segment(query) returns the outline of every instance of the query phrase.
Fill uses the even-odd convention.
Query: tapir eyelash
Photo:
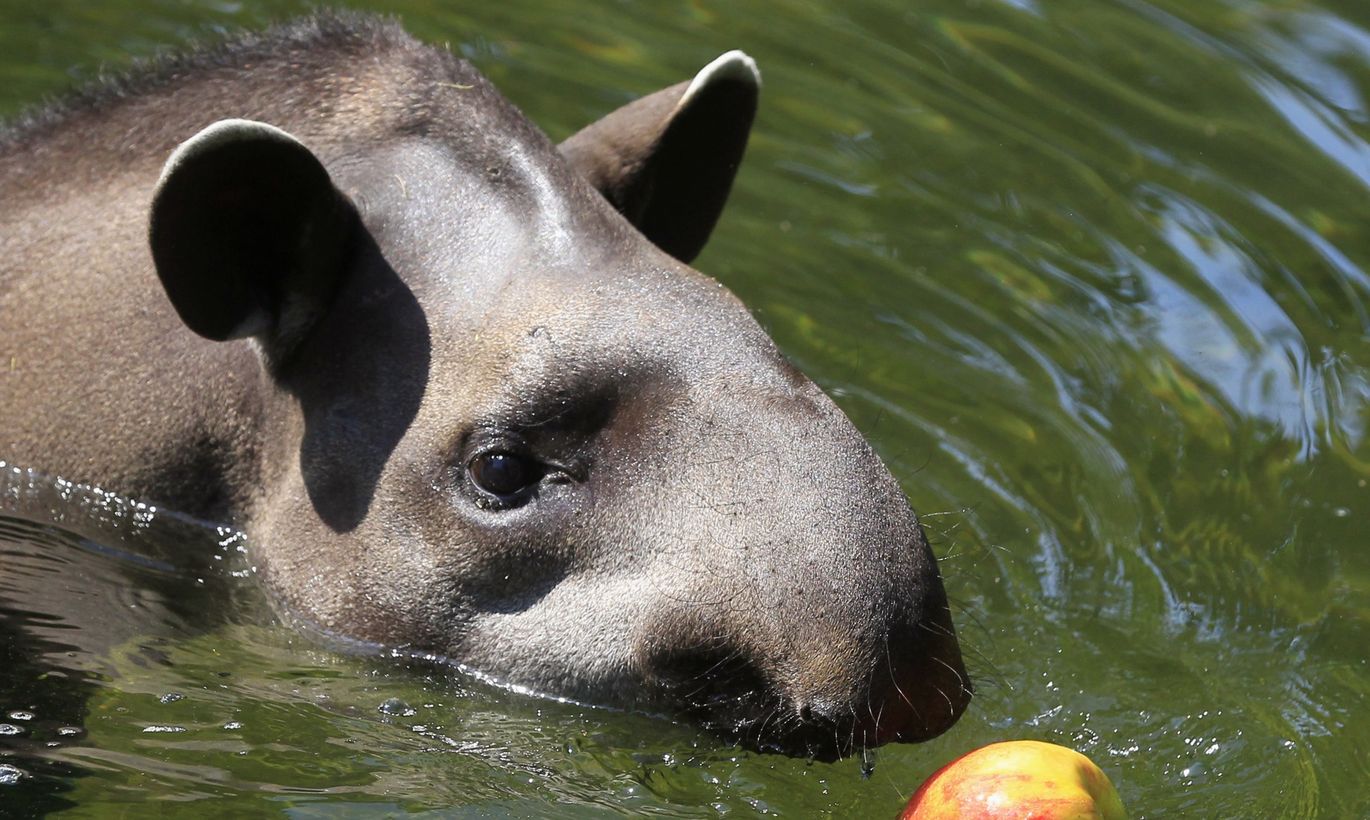
[[[568,485],[583,482],[586,476],[586,460],[580,457],[566,458],[552,457],[518,433],[489,425],[481,425],[464,434],[449,460],[450,482],[463,490],[462,494],[481,510],[497,512],[520,508],[539,499],[543,485]],[[512,482],[507,489],[499,486],[501,481]],[[515,469],[515,475],[511,476],[504,471]],[[493,470],[493,474],[481,475]]]

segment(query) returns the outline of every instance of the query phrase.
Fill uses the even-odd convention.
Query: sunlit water
[[[763,109],[727,215],[698,265],[740,293],[791,356],[837,398],[898,474],[934,538],[980,693],[960,725],[932,744],[881,748],[869,779],[856,759],[830,765],[741,752],[665,720],[551,703],[495,690],[441,667],[339,652],[274,621],[251,579],[251,546],[239,537],[84,489],[29,482],[23,514],[0,518],[0,743],[0,810],[72,807],[91,815],[157,798],[168,813],[200,814],[204,806],[311,813],[466,810],[482,816],[681,815],[891,816],[927,773],[971,747],[1014,736],[1050,740],[1085,751],[1111,774],[1134,816],[1364,816],[1370,813],[1370,487],[1370,306],[1370,5],[1358,2],[1057,0],[603,4],[597,8],[514,0],[505,3],[387,3],[414,33],[467,55],[556,139],[632,97],[682,79],[726,48],[747,48],[764,70]],[[64,2],[0,8],[0,109],[7,112],[190,38],[303,10],[303,3]]]

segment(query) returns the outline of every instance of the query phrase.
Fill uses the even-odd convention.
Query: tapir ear
[[[653,243],[682,261],[689,262],[701,251],[721,212],[743,154],[756,109],[761,77],[754,61],[741,51],[730,51],[706,66],[694,79],[643,97],[613,112],[567,139],[559,147],[562,155]]]
[[[180,317],[195,332],[213,341],[258,336],[277,348],[293,344],[330,302],[342,272],[356,213],[313,153],[289,133],[260,122],[233,119],[214,123],[179,146],[166,162],[152,202],[149,237],[157,274]]]

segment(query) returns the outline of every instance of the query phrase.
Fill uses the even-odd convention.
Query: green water
[[[0,550],[32,584],[65,584],[149,615],[151,639],[117,642],[99,658],[72,651],[53,620],[0,598],[0,719],[21,732],[0,738],[0,757],[26,774],[0,791],[0,814],[67,808],[78,816],[158,810],[171,815],[277,812],[300,816],[420,811],[477,816],[893,816],[921,779],[950,758],[990,741],[1029,736],[1085,751],[1111,775],[1135,817],[1370,816],[1370,410],[1370,6],[1358,0],[989,0],[600,3],[388,3],[414,33],[468,56],[555,139],[643,92],[683,79],[722,50],[745,47],[765,72],[761,115],[728,212],[698,265],[742,295],[790,356],[837,398],[900,478],[934,538],[979,694],[955,729],[927,745],[880,748],[868,779],[855,759],[831,765],[742,752],[668,721],[521,698],[440,668],[337,654],[260,615],[234,543],[200,576],[161,562],[115,576],[128,559],[54,531],[0,518]],[[0,2],[0,107],[3,114],[191,38],[299,12],[305,3],[8,1]],[[21,638],[17,627],[42,622],[49,638]]]

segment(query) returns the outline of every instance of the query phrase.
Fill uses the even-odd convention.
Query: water
[[[1353,2],[1054,0],[602,4],[594,8],[511,0],[495,4],[386,3],[417,35],[458,49],[557,139],[634,96],[682,79],[726,48],[747,48],[765,72],[762,112],[727,214],[698,265],[738,291],[793,359],[836,397],[900,477],[933,536],[980,693],[956,729],[928,745],[880,748],[868,779],[858,759],[830,765],[736,751],[685,725],[505,694],[437,666],[343,654],[274,621],[252,590],[250,546],[159,514],[143,529],[90,514],[87,502],[53,504],[58,527],[0,519],[0,721],[22,731],[0,738],[0,800],[25,812],[66,807],[91,816],[156,800],[169,814],[214,811],[369,814],[426,810],[486,816],[666,815],[892,816],[923,777],[957,754],[998,739],[1030,736],[1079,748],[1106,768],[1135,816],[1344,816],[1370,815],[1370,562],[1363,523],[1370,512],[1370,277],[1370,6]],[[0,7],[0,111],[9,111],[190,38],[299,11],[304,3],[61,2]],[[55,618],[32,589],[89,597],[104,619]]]

